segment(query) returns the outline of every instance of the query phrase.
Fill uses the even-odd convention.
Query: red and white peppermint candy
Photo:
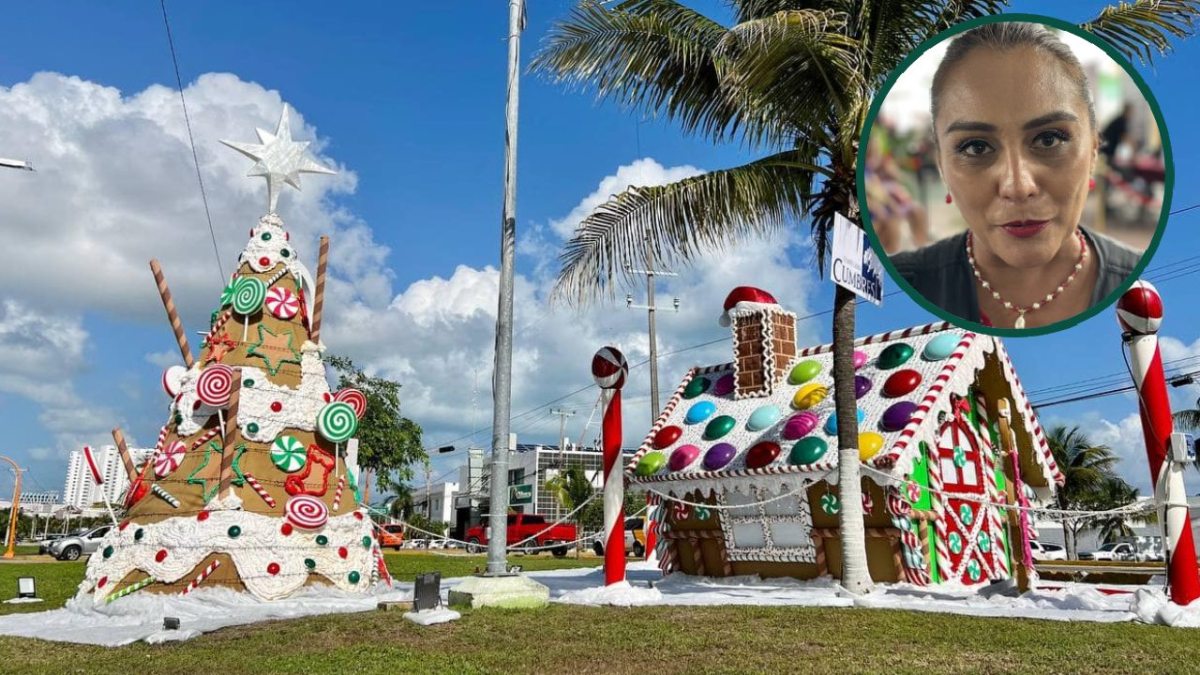
[[[175,365],[164,370],[162,377],[162,385],[164,390],[171,399],[175,398],[180,392],[182,378],[187,371],[183,366]]]
[[[304,529],[312,530],[319,529],[325,525],[328,519],[328,510],[324,502],[317,498],[309,495],[295,495],[290,498],[285,506],[286,517],[295,526]]]
[[[338,391],[334,396],[334,401],[342,402],[346,403],[352,407],[357,418],[361,420],[364,415],[367,407],[367,401],[365,395],[361,391],[352,388],[349,388]]]
[[[154,457],[154,470],[157,477],[160,478],[167,476],[179,467],[186,453],[186,446],[181,442],[177,440]]]
[[[278,318],[286,320],[293,318],[299,313],[300,307],[299,299],[294,292],[286,288],[277,286],[271,288],[268,292],[265,299],[265,306],[272,314]]]
[[[673,521],[677,523],[687,520],[691,514],[691,509],[689,505],[681,502],[673,502],[671,506],[673,518]]]
[[[210,364],[198,377],[196,392],[197,398],[203,403],[210,406],[220,408],[228,404],[232,390],[233,378],[233,369],[223,364]]]

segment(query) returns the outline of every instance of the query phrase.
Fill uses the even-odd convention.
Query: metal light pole
[[[498,576],[508,574],[506,559],[508,495],[507,489],[511,394],[516,191],[516,174],[519,86],[519,56],[520,36],[524,23],[524,0],[509,0],[509,15],[504,192],[501,238],[501,257],[493,382],[494,397],[492,447],[492,474],[491,478],[487,576]]]
[[[27,160],[19,160],[3,158],[0,158],[0,167],[17,169],[33,172],[34,168],[31,162]]]

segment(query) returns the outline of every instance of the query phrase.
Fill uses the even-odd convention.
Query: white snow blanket
[[[221,588],[200,588],[185,596],[175,596],[135,593],[106,605],[94,606],[92,598],[72,599],[62,608],[44,612],[0,616],[0,634],[49,640],[106,646],[118,646],[144,640],[150,643],[183,640],[226,627],[275,620],[334,613],[374,611],[379,602],[386,600],[412,600],[411,583],[408,588],[377,586],[374,594],[349,593],[329,587],[309,587],[284,600],[262,601],[247,593]],[[180,630],[164,630],[163,623],[166,617],[180,618]]]
[[[626,583],[604,588],[602,569],[592,568],[527,573],[528,577],[549,586],[552,603],[605,606],[713,606],[717,605],[851,607],[939,612],[973,616],[1104,622],[1138,621],[1181,627],[1200,627],[1200,601],[1184,608],[1171,604],[1160,587],[1106,587],[1130,592],[1109,596],[1086,584],[1047,582],[1046,587],[1016,597],[992,592],[987,586],[970,587],[947,584],[930,587],[896,584],[878,585],[873,593],[858,598],[847,593],[831,577],[805,581],[751,577],[706,578],[675,574],[665,577],[651,563],[630,564]],[[312,587],[286,600],[261,601],[248,594],[220,588],[198,589],[187,597],[135,594],[96,608],[89,598],[52,611],[0,616],[0,634],[115,647],[141,640],[153,643],[183,639],[230,626],[324,614],[373,611],[379,602],[412,600],[412,583],[397,583],[390,586],[379,584],[367,595],[346,593],[329,587]],[[180,630],[163,630],[163,617],[180,618]],[[446,593],[463,579],[457,578],[442,581],[443,601]],[[438,611],[435,618],[450,621],[451,613]]]

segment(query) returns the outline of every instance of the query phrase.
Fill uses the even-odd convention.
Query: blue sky
[[[318,153],[343,169],[338,178],[304,177],[304,192],[283,195],[283,213],[311,261],[316,230],[334,233],[333,301],[329,347],[405,384],[406,412],[426,428],[428,445],[487,443],[487,433],[461,440],[490,418],[489,366],[502,179],[506,9],[502,2],[461,2],[419,11],[400,3],[290,3],[286,12],[269,3],[167,3],[226,271],[265,202],[258,181],[239,177],[250,167],[215,139],[252,140],[254,126],[273,129],[282,99],[304,120],[296,135],[317,140]],[[151,444],[165,414],[157,380],[173,344],[144,261],[161,256],[191,331],[200,328],[220,288],[183,126],[159,4],[62,2],[8,6],[0,23],[0,96],[10,116],[0,109],[0,155],[34,158],[38,174],[0,174],[0,201],[14,211],[0,225],[10,245],[0,250],[0,328],[8,325],[7,360],[0,356],[0,423],[7,429],[4,450],[28,468],[31,489],[61,489],[66,452],[84,443],[104,444],[108,428],[119,423],[141,444]],[[644,350],[644,316],[612,305],[579,315],[545,307],[545,289],[563,233],[584,207],[631,180],[661,180],[742,162],[754,154],[739,146],[717,147],[578,93],[528,75],[522,80],[518,214],[520,234],[515,412],[534,411],[513,423],[524,440],[553,442],[559,426],[543,404],[589,384],[586,356],[607,341],[626,346],[634,362]],[[669,352],[726,336],[715,322],[725,290],[739,283],[762,283],[801,315],[829,308],[833,289],[812,274],[802,232],[711,256],[661,294],[680,295],[684,310],[660,319],[661,350]],[[1055,336],[1006,341],[1029,391],[1122,372],[1119,335],[1111,310]],[[1174,209],[1199,203],[1200,132],[1192,121],[1200,37],[1140,71],[1159,99],[1176,155]],[[1049,409],[1042,423],[1081,423],[1122,452],[1125,475],[1146,492],[1148,485],[1132,396],[1115,396]],[[1200,355],[1200,308],[1191,300],[1195,274],[1160,282],[1167,306],[1168,359]],[[931,317],[900,293],[859,312],[860,335],[931,321]],[[1171,219],[1151,269],[1196,255],[1198,210]],[[533,0],[521,55],[527,63],[551,24],[574,4],[568,0]],[[691,364],[729,360],[719,344],[664,358],[660,377],[668,390]],[[634,382],[628,395],[628,441],[648,425],[644,382]],[[595,395],[587,391],[557,403],[577,411],[567,435],[591,439],[583,427]],[[1055,3],[1055,16],[1078,21],[1094,15],[1102,2]],[[812,341],[828,340],[827,315],[806,322],[801,334]],[[1200,391],[1194,386],[1175,391],[1179,402],[1193,403]],[[1014,11],[1044,11],[1044,3],[1014,2]],[[437,458],[435,475],[457,463],[454,455]],[[721,3],[696,4],[720,17]]]

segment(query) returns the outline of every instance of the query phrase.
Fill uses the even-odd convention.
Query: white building
[[[93,456],[97,463],[104,481],[103,486],[96,487],[82,450],[72,451],[69,459],[63,493],[63,503],[82,509],[87,509],[94,503],[103,501],[106,494],[112,504],[120,503],[130,482],[117,449],[114,445],[108,445],[98,449],[93,448]],[[130,453],[135,465],[140,466],[150,459],[155,450],[131,448]]]
[[[567,511],[545,487],[546,481],[556,477],[563,470],[573,467],[581,468],[593,487],[598,490],[603,489],[603,455],[598,449],[573,446],[561,450],[558,446],[534,444],[519,444],[514,452],[509,455],[508,484],[510,491],[510,510],[537,514],[556,520],[567,515]],[[622,449],[621,467],[625,465],[636,449]],[[490,477],[490,462],[484,470],[484,475]]]
[[[55,491],[46,491],[44,492],[22,492],[20,496],[20,507],[23,513],[49,514],[55,512],[63,506],[59,499],[59,493]],[[7,509],[11,507],[11,499],[0,500],[0,509]]]
[[[432,520],[446,523],[453,527],[457,519],[455,508],[455,498],[459,491],[459,484],[455,482],[441,482],[430,486],[426,489],[423,485],[412,490],[413,511],[424,515]]]

